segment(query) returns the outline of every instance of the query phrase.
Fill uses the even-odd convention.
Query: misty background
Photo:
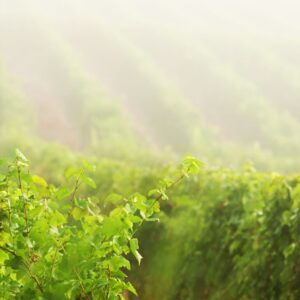
[[[47,141],[65,145],[75,151],[89,152],[98,156],[137,157],[142,151],[146,156],[164,152],[179,156],[189,153],[215,163],[236,166],[251,160],[261,169],[272,169],[293,172],[299,169],[300,133],[300,4],[296,1],[100,1],[10,1],[0,0],[0,84],[5,87],[0,94],[1,114],[0,125],[6,129],[9,119],[28,118],[19,127],[28,126],[30,134]]]

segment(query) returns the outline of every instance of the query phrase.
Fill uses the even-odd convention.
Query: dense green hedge
[[[237,172],[226,169],[207,171],[197,178],[191,178],[189,182],[175,191],[171,198],[172,204],[165,208],[166,213],[160,226],[145,228],[140,237],[144,254],[147,258],[142,270],[144,276],[139,287],[143,299],[250,299],[300,299],[300,282],[300,253],[299,249],[300,227],[299,211],[300,203],[300,177],[286,177],[273,173],[257,173],[248,166],[243,172]]]

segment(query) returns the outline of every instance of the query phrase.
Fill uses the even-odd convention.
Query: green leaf
[[[11,237],[9,233],[5,232],[1,231],[3,232],[0,232],[0,246],[3,246],[11,241]]]
[[[78,169],[71,167],[72,168],[68,168],[65,173],[65,177],[68,179],[74,176],[79,174],[79,173]]]
[[[158,189],[153,189],[148,192],[148,196],[155,196],[160,194],[160,190]]]
[[[96,188],[96,184],[94,180],[91,178],[83,175],[79,177],[81,178],[81,180],[86,184],[91,187],[95,189]]]
[[[135,257],[140,265],[142,258],[142,257],[138,251],[139,248],[138,241],[136,238],[134,238],[130,240],[130,249],[132,253]]]
[[[109,195],[105,200],[105,204],[109,204],[110,203],[115,205],[120,203],[123,199],[123,196],[115,193],[113,193]]]
[[[186,156],[183,161],[184,172],[186,172],[188,176],[188,174],[198,174],[203,166],[203,163],[199,160],[191,156]]]
[[[122,256],[118,255],[115,255],[110,258],[110,263],[113,269],[113,270],[117,270],[121,268],[126,268],[128,271],[131,268],[130,263],[127,259]]]
[[[139,296],[138,295],[136,290],[130,282],[129,282],[125,284],[127,285],[126,286],[128,290],[129,291],[135,295],[135,296]]]
[[[103,234],[109,238],[114,236],[114,235],[118,234],[125,228],[126,224],[120,220],[118,216],[114,217],[108,217],[103,221],[103,225],[102,230]]]
[[[36,175],[35,175],[31,177],[33,178],[32,179],[35,184],[45,187],[47,187],[47,183],[43,178]]]
[[[79,220],[85,216],[87,214],[86,211],[83,210],[77,207],[75,207],[72,211],[72,213],[71,213],[73,217],[75,220]]]
[[[61,200],[69,196],[70,194],[71,196],[72,191],[64,187],[62,188],[60,188],[55,194],[55,196],[59,199],[57,200]]]
[[[50,218],[50,225],[56,227],[61,225],[65,223],[66,223],[66,217],[64,215],[57,211],[55,211]]]
[[[5,261],[9,259],[9,255],[7,253],[0,249],[0,265],[3,265]]]
[[[289,257],[294,252],[296,248],[296,243],[293,243],[291,244],[287,247],[284,249],[284,254],[285,258]]]
[[[16,149],[15,152],[17,158],[24,162],[28,162],[28,160],[22,152],[18,149]]]
[[[89,171],[93,171],[97,168],[95,166],[90,164],[89,162],[85,161],[83,161],[83,165],[85,169],[85,170]]]

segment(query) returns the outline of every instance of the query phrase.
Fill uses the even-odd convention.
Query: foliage
[[[188,156],[184,161],[181,169],[176,171],[173,180],[163,180],[160,184],[158,189],[152,190],[147,197],[136,193],[126,199],[120,199],[117,206],[112,196],[110,201],[114,206],[108,213],[104,213],[97,204],[97,200],[93,197],[81,198],[78,191],[82,183],[96,189],[96,183],[86,174],[94,168],[86,162],[79,168],[69,168],[65,173],[66,178],[73,183],[71,187],[56,188],[37,175],[31,175],[28,169],[29,163],[26,157],[17,149],[14,163],[8,164],[8,172],[0,176],[0,223],[1,227],[0,236],[0,299],[124,299],[123,291],[129,291],[136,295],[135,289],[127,279],[126,272],[132,267],[128,256],[131,252],[140,265],[142,257],[139,251],[139,245],[136,233],[139,227],[146,221],[155,221],[160,208],[159,201],[167,198],[166,191],[191,173],[199,172],[200,162]]]
[[[246,300],[251,299],[299,299],[300,295],[299,283],[300,278],[299,259],[299,193],[300,181],[299,176],[286,177],[275,173],[258,173],[250,166],[246,166],[241,173],[227,169],[208,170],[202,171],[198,178],[193,177],[170,194],[173,204],[164,217],[163,224],[148,231],[147,239],[143,239],[144,234],[140,235],[142,251],[146,257],[143,272],[147,275],[140,292],[144,299],[242,299]]]

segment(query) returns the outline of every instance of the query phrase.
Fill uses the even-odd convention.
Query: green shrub
[[[138,228],[146,221],[155,221],[160,208],[159,201],[167,199],[166,191],[180,181],[189,173],[197,172],[199,168],[197,161],[191,158],[186,158],[180,171],[172,181],[166,179],[160,184],[158,189],[151,190],[147,197],[137,193],[125,199],[115,194],[107,199],[107,204],[112,208],[106,213],[102,213],[95,198],[80,198],[79,193],[79,188],[82,183],[94,188],[96,187],[95,181],[86,175],[93,167],[86,162],[81,168],[69,168],[65,174],[66,178],[73,182],[71,187],[57,188],[49,184],[42,178],[36,175],[32,176],[28,170],[28,159],[17,149],[15,161],[8,165],[8,172],[0,176],[0,299],[124,299],[123,294],[127,290],[135,294],[135,289],[127,279],[126,272],[132,267],[128,256],[131,252],[140,265],[142,257],[138,251],[139,247],[138,241],[135,236]]]

